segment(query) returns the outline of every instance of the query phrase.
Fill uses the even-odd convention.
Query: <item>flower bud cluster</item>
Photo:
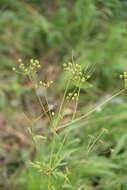
[[[53,83],[52,79],[51,81],[46,82],[40,81],[39,84],[41,85],[45,88],[49,88]]]
[[[77,83],[82,83],[89,79],[90,77],[90,75],[88,75],[85,73],[84,72],[81,66],[82,65],[76,64],[74,64],[70,62],[69,63],[65,63],[63,64],[64,68],[64,70],[68,72],[70,76],[71,80],[75,81]]]
[[[31,71],[36,71],[41,67],[39,61],[35,59],[34,61],[34,59],[30,59],[29,65],[31,65],[29,67]]]
[[[76,101],[74,100],[78,101],[78,93],[72,93],[70,92],[67,96],[66,98],[68,101],[71,100]]]
[[[120,77],[123,81],[124,83],[124,88],[127,88],[127,72],[123,72],[122,76],[121,74]]]
[[[41,67],[39,61],[35,59],[34,61],[34,59],[30,59],[30,60],[27,66],[23,63],[22,59],[18,59],[19,64],[19,68],[23,74],[28,75],[34,72],[35,74],[40,67]],[[13,71],[16,71],[16,69],[17,68],[13,67]]]

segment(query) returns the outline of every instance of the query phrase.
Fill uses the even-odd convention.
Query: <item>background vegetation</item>
[[[30,118],[37,116],[39,109],[32,91],[31,83],[25,80],[19,75],[12,72],[12,67],[19,65],[16,59],[21,58],[26,61],[31,58],[35,58],[39,60],[42,67],[38,77],[55,81],[55,92],[52,88],[49,98],[51,106],[57,104],[64,91],[66,77],[62,71],[62,64],[71,60],[73,50],[74,61],[84,66],[89,65],[92,76],[89,82],[94,86],[91,88],[82,88],[78,112],[79,115],[88,111],[91,106],[97,105],[123,87],[118,75],[127,70],[127,0],[78,0],[74,1],[58,0],[21,0],[0,0],[0,76],[0,173],[0,189],[5,190],[23,190],[38,190],[47,189],[42,185],[45,177],[41,175],[33,168],[27,168],[26,163],[27,160],[39,157],[34,150],[33,145],[27,131],[28,124],[24,117],[23,112],[28,113]],[[112,100],[105,108],[101,108],[85,120],[73,125],[75,129],[69,139],[79,138],[79,142],[74,146],[78,146],[78,152],[69,161],[69,166],[72,174],[70,178],[70,186],[65,186],[64,189],[109,190],[127,190],[127,147],[127,129],[126,120],[127,122],[126,111],[127,106],[126,99],[126,92],[120,96]],[[87,149],[90,139],[96,138],[100,133],[103,127],[108,131],[102,135],[101,140],[97,143],[95,148],[87,156]],[[37,133],[44,130],[47,126],[47,119],[43,118],[34,126]],[[72,104],[66,111],[66,116],[68,119],[73,110]],[[60,180],[56,185],[56,189],[60,190]],[[46,154],[42,144],[41,155]],[[43,92],[39,95],[43,98]],[[69,90],[74,89],[71,86]]]

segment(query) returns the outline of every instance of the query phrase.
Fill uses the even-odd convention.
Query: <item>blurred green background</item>
[[[84,65],[90,65],[92,76],[90,81],[93,86],[91,89],[82,89],[81,94],[81,98],[79,112],[84,113],[93,104],[98,104],[122,88],[122,83],[118,76],[123,72],[127,70],[127,0],[46,0],[0,0],[0,132],[0,190],[17,190],[21,189],[15,185],[22,184],[20,187],[25,190],[41,190],[40,181],[34,184],[30,183],[28,188],[24,187],[25,176],[21,174],[24,169],[24,160],[30,156],[34,157],[34,152],[30,140],[26,134],[26,130],[27,122],[25,122],[23,112],[33,111],[34,116],[39,107],[34,104],[34,97],[29,82],[24,81],[22,77],[12,72],[12,68],[17,66],[17,59],[21,58],[26,61],[32,58],[38,59],[42,67],[39,73],[39,77],[49,78],[55,80],[57,84],[55,92],[53,90],[50,99],[53,104],[63,91],[65,86],[65,77],[62,73],[62,64],[66,62],[71,61],[72,53],[73,52],[75,62]],[[82,176],[86,176],[84,183],[87,190],[97,189],[100,190],[127,190],[126,176],[127,170],[127,162],[126,158],[127,154],[126,146],[127,132],[126,118],[127,114],[126,92],[122,95],[114,99],[104,110],[98,110],[86,123],[85,133],[83,134],[83,128],[75,132],[81,139],[80,145],[82,153],[83,147],[87,146],[89,139],[85,139],[84,135],[97,135],[101,127],[109,129],[109,133],[103,139],[106,143],[104,149],[102,145],[90,156],[90,161],[85,168],[75,168],[74,173],[78,173]],[[105,152],[116,147],[116,150],[112,156]],[[42,123],[38,123],[38,129],[43,128]],[[78,184],[75,184],[74,189],[78,190]],[[74,176],[72,180],[73,181],[78,176]],[[46,119],[43,124],[46,125]],[[81,126],[85,124],[81,122]],[[80,183],[80,176],[78,182]]]

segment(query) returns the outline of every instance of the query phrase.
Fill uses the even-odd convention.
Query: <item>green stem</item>
[[[47,116],[50,121],[50,119],[48,113],[47,113],[43,104],[40,97],[37,92],[35,87],[34,86],[34,90],[37,98],[41,107],[43,111],[44,114],[45,112]],[[32,84],[34,83],[30,74],[28,76]]]
[[[122,90],[118,92],[106,100],[102,103],[97,106],[91,110],[87,112],[87,113],[76,119],[70,122],[69,122],[66,124],[58,128],[58,130],[63,129],[70,125],[75,123],[76,122],[81,120],[87,117],[97,110],[97,108],[99,108],[106,104],[114,98],[124,92],[126,89],[122,89]]]

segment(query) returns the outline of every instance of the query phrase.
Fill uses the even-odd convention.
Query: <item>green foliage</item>
[[[115,135],[112,131],[118,120],[112,120],[106,125],[103,117],[108,113],[102,111],[104,105],[111,101],[112,104],[117,96],[126,90],[126,88],[120,91],[114,95],[107,98],[90,110],[87,109],[86,114],[81,114],[77,117],[77,110],[79,101],[79,97],[82,83],[89,79],[87,73],[84,74],[81,66],[76,63],[72,63],[64,64],[64,68],[68,74],[67,85],[64,94],[57,111],[52,115],[50,110],[47,110],[44,106],[37,93],[39,86],[35,85],[38,80],[34,76],[38,68],[39,62],[36,60],[31,59],[27,68],[27,73],[25,66],[20,59],[19,69],[21,69],[21,74],[27,75],[32,83],[39,102],[42,109],[42,116],[47,115],[49,122],[49,126],[44,136],[34,134],[34,120],[29,120],[29,126],[28,130],[33,142],[36,152],[36,158],[32,161],[26,162],[26,171],[24,171],[24,184],[26,184],[28,190],[38,188],[39,190],[44,189],[52,190],[67,189],[77,189],[94,186],[94,182],[98,189],[105,188],[110,188],[114,189],[114,183],[112,184],[115,180],[115,186],[121,175],[124,176],[124,165],[121,167],[121,156],[126,155],[123,149],[125,145],[127,134],[124,134],[119,142],[115,139]],[[76,95],[76,102],[73,102],[74,109],[70,117],[71,118],[64,126],[63,124],[65,117],[64,112],[67,108],[72,98]],[[83,131],[84,129],[84,121],[82,127],[82,120],[95,113],[95,120],[90,128],[85,128],[85,137]],[[78,93],[70,93],[67,95],[69,87],[71,81],[73,81],[74,88],[77,89],[77,81],[79,82],[78,89]],[[120,180],[119,183],[120,189],[122,186],[126,187],[124,182]],[[121,108],[119,104],[114,114],[116,114]],[[123,113],[121,123],[124,123],[125,116]],[[107,138],[114,134],[114,139],[111,140]],[[99,111],[101,120],[98,119],[97,111]],[[110,112],[110,118],[112,112],[108,108],[106,112]],[[46,96],[47,109],[48,107],[48,100]],[[84,76],[86,80],[82,81]],[[116,102],[113,107],[110,105],[113,110]],[[124,111],[124,105],[121,110]],[[19,70],[12,69],[17,72]],[[76,81],[74,77],[78,77]],[[88,126],[89,120],[86,126]],[[126,161],[124,163],[126,166]],[[90,122],[92,122],[91,118]]]
[[[126,0],[80,0],[74,1],[30,0],[0,0],[0,45],[1,59],[0,68],[1,72],[0,79],[0,111],[4,109],[6,113],[5,117],[9,124],[13,123],[19,127],[16,121],[8,121],[8,117],[6,109],[11,106],[13,107],[21,105],[23,101],[27,99],[24,95],[27,92],[29,97],[34,99],[33,88],[43,87],[47,90],[52,83],[52,79],[46,82],[45,75],[48,73],[44,73],[44,81],[38,79],[33,85],[31,90],[26,82],[27,75],[32,81],[37,77],[30,78],[29,74],[31,75],[32,66],[27,68],[28,64],[20,65],[21,72],[28,68],[31,70],[26,70],[24,80],[13,73],[12,68],[17,71],[18,66],[17,59],[21,57],[26,60],[32,57],[39,60],[40,64],[45,64],[44,69],[49,64],[53,65],[56,61],[57,67],[61,67],[61,65],[70,61],[78,63],[82,69],[87,68],[85,74],[77,70],[75,76],[83,80],[81,87],[78,83],[75,87],[76,78],[71,73],[71,80],[65,94],[67,95],[62,102],[57,116],[54,112],[45,112],[45,108],[41,104],[41,109],[52,121],[50,127],[44,134],[33,134],[39,118],[33,120],[31,115],[30,122],[29,134],[33,141],[32,146],[36,146],[37,150],[35,159],[28,163],[28,158],[21,154],[25,165],[22,174],[13,181],[13,184],[20,185],[21,189],[30,190],[41,190],[46,189],[55,190],[70,189],[83,190],[90,190],[94,189],[101,190],[118,190],[127,189],[126,170],[127,160],[126,141],[127,137],[126,128],[126,100],[123,98],[114,98],[109,105],[104,108],[99,104],[107,100],[106,94],[110,100],[113,90],[121,86],[119,78],[119,74],[127,70],[126,58],[127,56],[127,22],[127,4]],[[67,74],[61,74],[57,85],[53,89],[52,94],[57,97],[64,92],[68,78]],[[67,127],[60,123],[61,119],[68,121],[72,115],[73,121],[69,122]],[[126,89],[126,71],[121,77]],[[65,99],[69,104],[69,109],[64,109]],[[74,112],[70,114],[70,106],[75,107]],[[91,85],[86,81],[90,76],[92,76],[90,80]],[[3,184],[3,174],[0,184]],[[41,103],[40,96],[36,97]],[[79,120],[75,120],[76,113]],[[79,94],[81,94],[81,98],[79,102]],[[25,107],[26,112],[30,109]],[[78,103],[80,109],[77,111]],[[72,55],[73,60],[69,59]],[[12,115],[14,110],[11,108]],[[93,110],[91,115],[91,110],[91,106]],[[107,129],[106,133],[103,129]],[[42,76],[40,71],[40,77]]]

